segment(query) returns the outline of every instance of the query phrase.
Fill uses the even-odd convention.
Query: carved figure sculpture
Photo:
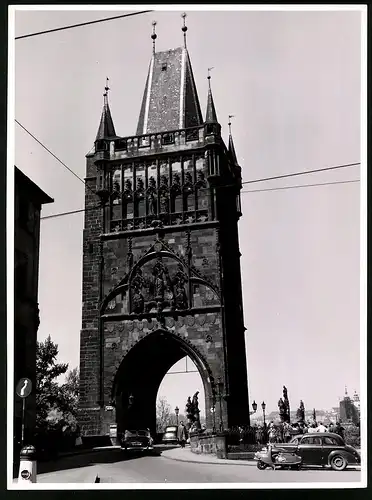
[[[148,184],[147,193],[148,207],[149,215],[156,215],[157,211],[156,188],[156,183],[155,178],[151,176],[149,179]]]
[[[144,298],[142,294],[141,290],[144,285],[145,280],[144,279],[141,269],[138,269],[131,283],[132,299],[132,311],[137,314],[140,314],[144,312]]]
[[[179,310],[187,309],[188,305],[187,295],[185,289],[185,285],[187,281],[187,277],[183,270],[182,264],[178,264],[178,269],[173,279],[174,291],[174,298],[173,305],[175,309],[181,309]]]
[[[192,425],[194,420],[193,415],[193,407],[190,396],[189,396],[187,400],[185,411],[187,420],[187,426],[189,430],[191,426]]]
[[[192,402],[192,408],[194,420],[195,427],[197,430],[201,429],[200,418],[200,412],[198,404],[198,397],[199,391],[198,391],[194,394]]]

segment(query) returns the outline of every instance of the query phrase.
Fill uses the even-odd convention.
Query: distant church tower
[[[241,168],[238,163],[230,130],[228,148],[223,141],[209,82],[205,120],[202,115],[186,42],[186,25],[183,19],[184,46],[161,52],[155,52],[155,27],[152,35],[153,49],[136,134],[130,137],[117,137],[108,102],[108,83],[105,90],[103,110],[94,148],[87,156],[85,203],[85,224],[83,238],[83,305],[80,356],[80,421],[84,435],[109,435],[110,424],[117,423],[119,432],[131,428],[156,430],[156,394],[164,376],[175,363],[188,355],[198,368],[204,386],[207,427],[220,429],[249,423],[249,410],[243,316],[238,223],[240,215]]]

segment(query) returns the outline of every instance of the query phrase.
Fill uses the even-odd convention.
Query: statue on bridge
[[[303,401],[301,399],[299,408],[297,410],[297,414],[296,414],[298,422],[305,422],[305,409]]]
[[[198,401],[198,397],[199,391],[197,391],[192,398],[189,396],[186,405],[186,415],[188,423],[188,430],[197,431],[201,429],[200,418],[200,413]]]

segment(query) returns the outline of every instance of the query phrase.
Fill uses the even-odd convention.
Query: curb
[[[251,466],[255,466],[256,462],[252,460],[253,461],[247,461],[247,463],[241,463],[241,461],[236,460],[218,459],[219,460],[227,460],[225,461],[205,461],[195,460],[183,458],[178,458],[167,455],[163,451],[160,455],[167,459],[181,462],[192,463],[204,464],[215,465],[230,465]]]

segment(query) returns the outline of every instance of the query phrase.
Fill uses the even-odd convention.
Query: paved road
[[[337,472],[319,469],[298,471],[272,470],[259,471],[254,465],[226,465],[193,463],[176,461],[162,456],[151,456],[125,457],[120,450],[101,452],[80,457],[68,457],[54,462],[54,468],[64,469],[51,472],[39,473],[37,481],[41,483],[93,483],[97,473],[103,483],[240,483],[305,482],[360,482],[360,471],[351,469],[343,472]]]

